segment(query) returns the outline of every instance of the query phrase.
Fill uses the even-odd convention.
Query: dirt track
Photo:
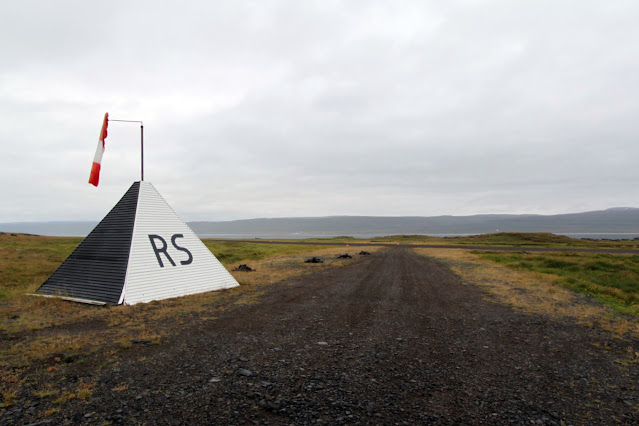
[[[275,285],[254,305],[233,307],[213,321],[199,322],[184,328],[183,333],[158,346],[138,345],[120,353],[119,364],[95,367],[104,361],[100,353],[88,362],[70,364],[65,374],[71,380],[94,379],[97,384],[91,401],[68,401],[50,420],[73,423],[212,424],[548,424],[639,424],[639,369],[627,349],[639,342],[614,338],[607,333],[548,317],[518,313],[485,299],[480,289],[460,281],[446,266],[400,247],[357,259],[350,266],[335,268]],[[43,420],[44,403],[30,411],[5,412],[0,422],[21,424]]]

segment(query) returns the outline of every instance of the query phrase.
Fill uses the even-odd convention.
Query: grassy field
[[[268,257],[280,255],[288,255],[298,253],[304,253],[309,251],[309,246],[291,245],[283,245],[256,243],[232,242],[204,239],[203,241],[220,262],[226,265],[230,265],[241,262],[244,263],[251,261],[261,260]],[[314,250],[320,248],[319,246],[310,246],[310,250]]]
[[[451,245],[463,247],[468,246],[482,246],[489,247],[554,248],[605,249],[639,250],[639,240],[590,240],[578,239],[547,233],[498,232],[500,233],[464,236],[435,237],[420,235],[398,235],[368,238],[363,239],[346,236],[327,238],[315,238],[284,240],[277,241],[336,243],[350,244],[355,243],[376,243],[410,245]]]
[[[0,301],[18,297],[26,292],[33,292],[75,248],[82,240],[82,238],[49,238],[34,236],[0,233]]]
[[[480,257],[506,266],[517,270],[537,272],[548,275],[554,276],[554,283],[571,290],[591,295],[620,312],[632,315],[639,316],[639,255],[631,255],[601,254],[581,253],[555,253],[533,254],[522,252],[517,253],[475,252]]]
[[[415,235],[391,236],[370,239],[364,241],[409,244],[450,245],[470,245],[516,247],[580,248],[588,248],[639,249],[639,240],[590,240],[576,239],[548,233],[531,233],[501,232],[500,233],[466,236],[438,238],[434,237]],[[343,236],[339,241],[348,242]],[[354,238],[349,241],[356,241]]]

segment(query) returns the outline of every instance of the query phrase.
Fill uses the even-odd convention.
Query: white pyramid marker
[[[239,284],[188,226],[173,210],[150,183],[145,181],[135,183],[112,210],[37,291],[41,294],[58,296],[92,303],[133,304],[235,287]]]

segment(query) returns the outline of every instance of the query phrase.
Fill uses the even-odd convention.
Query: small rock
[[[240,369],[239,370],[239,374],[244,376],[249,377],[253,375],[253,373],[249,370],[242,368]]]
[[[281,405],[279,401],[274,401],[272,402],[267,402],[266,407],[267,409],[272,410],[277,410],[281,408]]]
[[[325,345],[328,345],[328,343],[324,341],[317,342],[318,345],[323,345],[321,346]]]
[[[246,264],[240,264],[240,265],[232,270],[237,271],[241,271],[248,272],[253,271],[255,270]]]

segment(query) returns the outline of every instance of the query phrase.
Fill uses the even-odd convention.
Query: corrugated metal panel
[[[131,244],[139,191],[139,182],[135,182],[116,205],[72,253],[42,285],[37,291],[37,293],[116,304],[119,302],[125,280],[127,265]]]
[[[188,226],[178,216],[149,182],[141,182],[138,206],[122,303],[132,304],[239,286],[237,282]]]

